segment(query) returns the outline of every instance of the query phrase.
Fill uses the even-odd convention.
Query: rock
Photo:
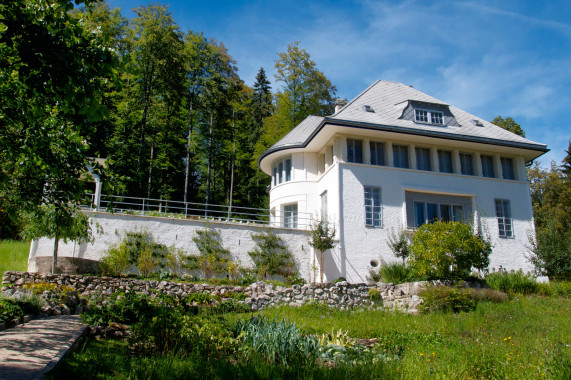
[[[70,315],[71,313],[69,307],[67,305],[63,304],[61,307],[62,315]]]

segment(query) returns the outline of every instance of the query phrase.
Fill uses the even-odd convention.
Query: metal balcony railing
[[[298,229],[307,229],[311,221],[311,213],[298,213],[294,215],[271,215],[269,209],[265,209],[246,207],[166,200],[101,194],[97,208],[97,200],[95,194],[86,193],[86,200],[81,207],[85,209],[94,209],[116,213],[136,215],[156,216],[179,219],[188,219],[245,224],[266,225],[274,227],[282,227]]]

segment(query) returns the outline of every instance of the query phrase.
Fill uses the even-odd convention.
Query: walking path
[[[4,330],[0,334],[0,380],[31,379],[40,379],[62,359],[86,331],[86,325],[80,323],[79,316],[61,316],[45,319],[39,319]]]

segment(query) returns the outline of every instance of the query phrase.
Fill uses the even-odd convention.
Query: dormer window
[[[415,109],[415,121],[421,123],[433,124],[442,125],[444,124],[444,117],[443,112],[439,111],[419,109]]]
[[[438,111],[432,111],[430,112],[431,118],[431,123],[434,124],[438,124],[442,125],[443,123],[443,113]]]

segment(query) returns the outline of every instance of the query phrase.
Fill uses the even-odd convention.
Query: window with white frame
[[[272,182],[274,186],[282,183],[287,182],[292,180],[292,160],[291,156],[287,156],[279,159],[274,162],[272,171],[273,175]]]
[[[498,228],[500,237],[509,238],[513,237],[513,225],[511,215],[509,200],[495,199],[496,212],[498,221]]]
[[[374,165],[385,165],[385,144],[381,142],[377,142],[371,141],[369,145],[370,145],[370,156],[371,164]]]
[[[453,173],[452,155],[452,151],[438,150],[439,166],[439,171],[443,173]]]
[[[298,224],[298,207],[297,203],[292,204],[284,205],[284,222],[283,224],[285,228],[297,228]]]
[[[362,144],[362,140],[351,139],[347,139],[347,162],[356,163],[363,163]]]
[[[408,147],[404,145],[394,145],[392,146],[393,154],[393,163],[394,167],[404,168],[408,168],[409,167],[408,160]]]
[[[432,111],[430,112],[431,118],[431,123],[433,124],[437,124],[442,125],[444,120],[443,113],[438,111]]]
[[[430,171],[432,170],[431,165],[430,154],[430,150],[426,148],[421,148],[417,147],[415,149],[417,169],[420,170]]]
[[[474,175],[473,161],[473,157],[472,154],[466,153],[459,153],[461,168],[461,173],[464,175]]]
[[[514,173],[513,160],[510,158],[500,157],[501,164],[503,176],[504,179],[513,180],[515,179]]]
[[[482,175],[484,177],[494,178],[495,174],[493,158],[492,156],[482,155],[481,154]]]
[[[415,120],[416,122],[433,124],[442,125],[444,124],[444,117],[443,112],[439,111],[419,109],[415,109]]]
[[[378,187],[365,186],[364,189],[365,219],[365,225],[373,227],[382,227],[381,202],[381,195],[380,188]]]
[[[415,109],[415,119],[417,122],[428,123],[428,111],[425,110]]]
[[[465,196],[427,193],[411,191],[405,191],[407,226],[410,228],[417,228],[425,224],[433,223],[437,221],[443,221],[470,222],[470,218],[472,207],[472,201],[471,197]]]

